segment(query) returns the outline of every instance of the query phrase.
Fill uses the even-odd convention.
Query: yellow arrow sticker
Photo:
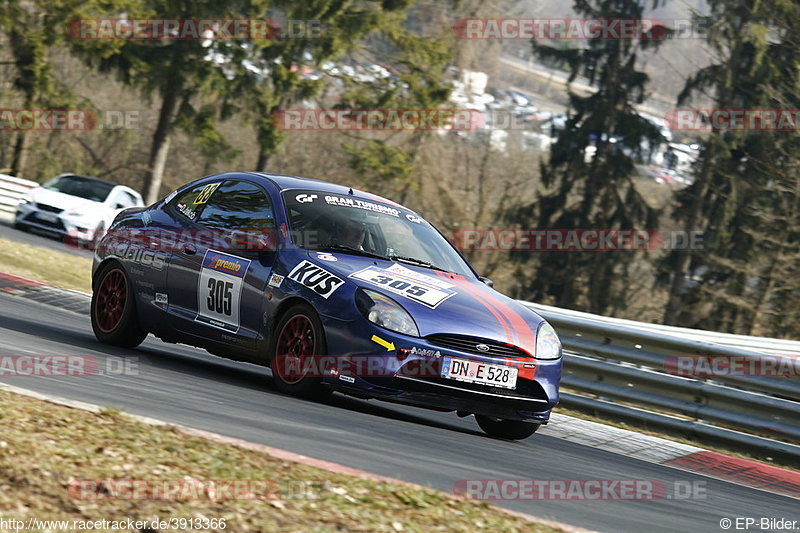
[[[396,346],[392,343],[394,342],[389,342],[381,338],[374,334],[371,338],[372,341],[384,347],[389,351],[394,351]]]

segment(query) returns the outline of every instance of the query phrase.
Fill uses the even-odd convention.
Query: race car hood
[[[350,284],[383,293],[402,305],[413,317],[423,338],[433,334],[451,334],[484,338],[516,345],[533,354],[535,350],[535,337],[537,329],[545,321],[540,316],[516,301],[498,292],[476,279],[442,272],[410,264],[342,254],[326,254],[309,252],[310,260],[346,280]]]
[[[30,198],[34,202],[52,206],[64,210],[74,209],[79,208],[84,209],[95,209],[102,205],[101,203],[43,188],[40,187],[33,190],[29,193]]]

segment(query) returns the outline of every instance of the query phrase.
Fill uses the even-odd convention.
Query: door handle
[[[187,255],[195,255],[196,251],[197,251],[195,246],[190,244],[184,244],[183,247],[183,252]]]

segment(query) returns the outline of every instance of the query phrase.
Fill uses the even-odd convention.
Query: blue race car
[[[308,398],[321,398],[333,391],[474,416],[480,427],[489,435],[510,439],[527,438],[546,422],[557,401],[562,365],[561,343],[552,327],[531,310],[490,288],[491,282],[478,276],[457,250],[423,217],[389,200],[344,186],[305,178],[250,172],[233,172],[206,177],[186,185],[149,207],[128,209],[119,214],[96,250],[93,266],[92,328],[100,342],[123,347],[137,347],[150,332],[166,342],[192,344],[222,357],[269,366],[279,391]]]

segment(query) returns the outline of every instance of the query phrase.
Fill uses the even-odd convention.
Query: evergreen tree
[[[158,121],[154,132],[145,173],[144,196],[147,203],[158,200],[168,158],[171,136],[178,127],[197,140],[207,154],[216,153],[230,148],[216,130],[216,117],[219,110],[212,102],[204,102],[202,96],[211,96],[220,101],[231,88],[229,77],[231,73],[227,61],[237,62],[246,58],[246,45],[251,42],[249,38],[218,39],[186,38],[171,38],[165,35],[162,39],[155,40],[123,39],[73,40],[74,46],[89,63],[98,66],[102,71],[115,73],[126,84],[140,89],[146,97],[156,96],[160,99]],[[159,19],[174,20],[197,19],[265,19],[268,0],[145,0],[133,5],[123,13],[116,4],[84,11],[84,17],[112,17],[132,19]],[[226,58],[223,62],[216,61],[219,57]]]
[[[681,250],[666,259],[665,267],[672,270],[670,297],[664,318],[664,322],[741,333],[768,333],[786,335],[792,328],[784,319],[793,312],[788,302],[798,303],[800,288],[796,267],[798,252],[798,187],[797,158],[800,153],[800,139],[797,131],[726,131],[712,130],[697,162],[695,182],[680,195],[675,215],[691,231],[704,230],[709,248],[701,253]],[[713,0],[710,14],[698,20],[707,26],[706,41],[721,60],[699,71],[688,80],[680,99],[681,103],[697,92],[713,94],[715,109],[797,109],[798,65],[798,18],[800,10],[796,3],[787,1],[764,3],[756,1],[734,4]],[[704,305],[703,315],[684,311]]]
[[[78,0],[35,0],[28,2],[19,2],[15,0],[0,0],[0,26],[6,35],[16,73],[12,83],[14,89],[21,94],[22,109],[63,107],[70,99],[69,92],[53,75],[52,66],[48,61],[48,54],[53,47],[64,42],[65,33],[56,29],[82,3]],[[10,166],[11,175],[24,175],[27,148],[30,132],[21,130],[16,133]]]
[[[533,42],[534,51],[544,60],[568,65],[571,82],[579,75],[585,76],[597,91],[584,97],[570,90],[568,118],[564,129],[559,131],[548,160],[540,165],[544,190],[535,205],[510,213],[510,220],[540,229],[604,229],[602,230],[656,229],[657,213],[644,201],[635,185],[635,160],[647,149],[664,141],[656,127],[637,113],[635,106],[645,101],[648,76],[637,68],[637,60],[641,51],[658,46],[666,31],[660,25],[636,40],[592,39],[577,47],[554,46]],[[511,256],[519,265],[517,271],[521,273],[530,262],[536,265],[534,273],[525,277],[519,296],[529,299],[550,302],[563,307],[584,307],[595,313],[604,313],[611,307],[624,305],[626,295],[625,270],[633,259],[634,252],[570,252],[548,251],[537,255],[534,262],[528,252],[516,252]],[[641,19],[645,2],[634,0],[575,0],[573,10],[582,17],[596,19]]]

